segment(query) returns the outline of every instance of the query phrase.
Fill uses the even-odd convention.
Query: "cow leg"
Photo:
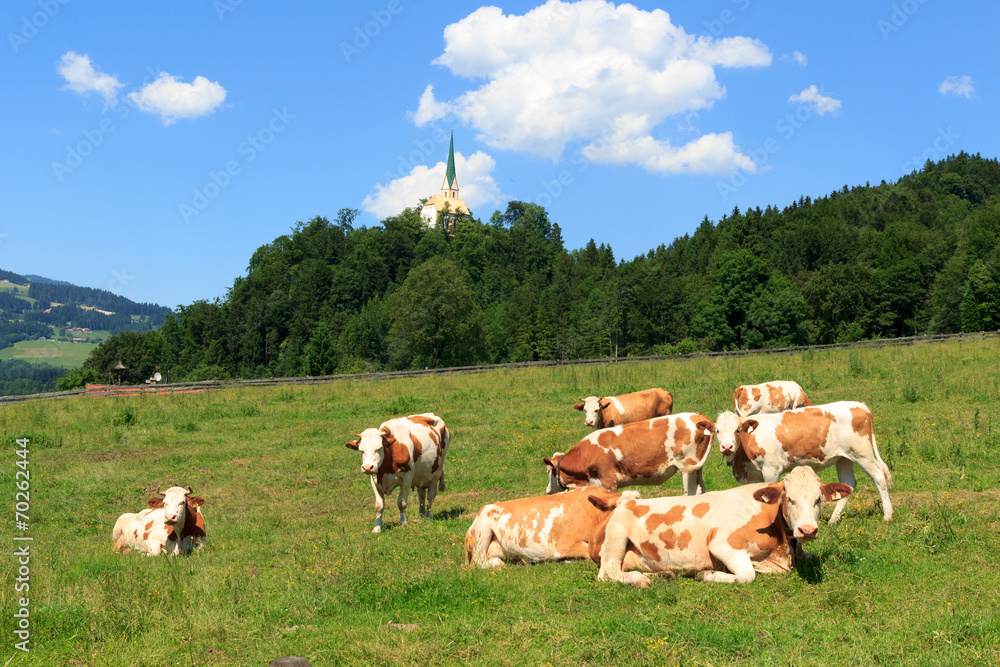
[[[608,527],[600,553],[600,567],[598,579],[602,581],[615,581],[645,588],[650,585],[650,579],[638,571],[625,572],[623,567],[628,550],[629,539],[626,530],[616,526],[612,522]]]
[[[400,492],[398,497],[397,504],[400,514],[400,525],[404,525],[406,522],[406,515],[405,511],[407,506],[408,497],[410,492],[411,484],[411,479],[405,479],[400,486]]]
[[[838,480],[854,489],[856,485],[856,479],[854,471],[854,462],[845,458],[839,458],[836,463]],[[828,523],[831,524],[835,523],[839,520],[849,498],[841,498],[837,503]]]
[[[707,570],[698,573],[696,579],[704,581],[727,583],[750,583],[754,581],[756,574],[751,558],[746,551],[734,549],[725,543],[720,544],[709,544],[710,553],[725,565],[729,572]]]
[[[427,510],[426,495],[427,497],[427,487],[418,487],[417,491],[419,502],[419,515],[425,518],[429,518],[429,513]]]
[[[474,521],[467,534],[466,541],[466,562],[481,568],[504,567],[503,551],[499,544],[494,538],[492,522],[481,513]]]
[[[884,520],[889,522],[893,515],[893,508],[888,491],[889,484],[888,479],[883,468],[884,463],[878,458],[874,458],[856,462],[872,480],[878,491],[882,503]]]
[[[689,496],[697,495],[705,492],[705,486],[702,471],[700,468],[698,470],[690,472],[682,472],[682,477],[685,494]]]
[[[374,493],[375,493],[375,502],[376,518],[374,527],[372,531],[373,533],[377,533],[381,532],[382,526],[382,518],[385,502],[384,492],[376,480],[376,476],[372,475],[370,478]]]
[[[438,490],[438,484],[433,482],[426,487],[426,509],[423,508],[423,496],[421,496],[421,515],[428,519],[431,519],[431,515],[432,505]]]

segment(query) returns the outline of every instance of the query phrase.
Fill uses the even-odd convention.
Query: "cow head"
[[[392,437],[389,428],[384,426],[380,429],[372,428],[367,429],[360,434],[355,434],[357,440],[346,442],[346,447],[362,453],[362,472],[369,475],[374,475],[381,466],[386,454],[386,447],[388,439]]]
[[[602,410],[611,405],[609,400],[593,396],[580,399],[581,403],[574,404],[574,409],[584,412],[585,416],[585,425],[596,429],[603,428],[603,419]]]
[[[571,488],[580,488],[577,484],[560,469],[560,464],[562,459],[565,454],[561,452],[555,452],[551,458],[542,458],[547,468],[549,477],[546,489],[546,494],[552,494],[567,490]]]
[[[741,430],[745,430],[744,425],[749,422],[744,422],[734,413],[730,411],[720,413],[715,423],[716,430],[715,434],[719,444],[720,453],[730,462],[736,450],[738,443],[738,436]],[[756,421],[752,422],[756,425]]]
[[[769,485],[755,492],[753,497],[760,502],[767,504],[782,503],[782,513],[793,538],[803,541],[807,541],[817,538],[820,508],[823,501],[832,502],[850,496],[851,487],[842,483],[823,484],[813,469],[806,466],[795,467],[780,483]]]
[[[191,495],[191,488],[175,487],[170,488],[165,492],[161,494],[162,498],[151,498],[147,503],[151,508],[164,510],[164,522],[170,526],[176,525],[185,526],[188,511],[193,512],[196,508],[204,504],[204,499]]]

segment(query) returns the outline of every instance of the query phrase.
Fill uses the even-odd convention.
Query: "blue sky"
[[[841,187],[893,179],[958,150],[997,157],[1000,3],[921,0],[786,4],[744,0],[697,2],[505,2],[494,7],[475,3],[402,0],[345,3],[218,0],[193,3],[85,3],[78,0],[9,0],[0,5],[0,133],[0,269],[56,278],[171,307],[223,296],[258,247],[318,214],[333,219],[341,207],[362,209],[357,224],[371,226],[441,189],[450,132],[454,131],[461,196],[483,221],[513,198],[543,204],[571,250],[593,240],[611,245],[618,259],[629,259],[694,230],[705,215],[715,221],[735,207],[783,206],[802,195],[821,196]]]

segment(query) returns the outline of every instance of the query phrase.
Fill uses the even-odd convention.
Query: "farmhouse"
[[[459,195],[459,188],[457,180],[454,153],[454,137],[452,132],[446,174],[441,187],[441,194],[433,196],[426,200],[421,210],[421,218],[428,227],[434,227],[440,220],[445,229],[453,230],[458,220],[463,217],[471,217],[471,212]]]

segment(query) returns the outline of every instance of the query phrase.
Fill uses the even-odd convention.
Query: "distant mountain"
[[[73,286],[73,284],[69,282],[47,278],[45,277],[32,274],[26,274],[22,277],[26,278],[26,282],[68,286]]]

